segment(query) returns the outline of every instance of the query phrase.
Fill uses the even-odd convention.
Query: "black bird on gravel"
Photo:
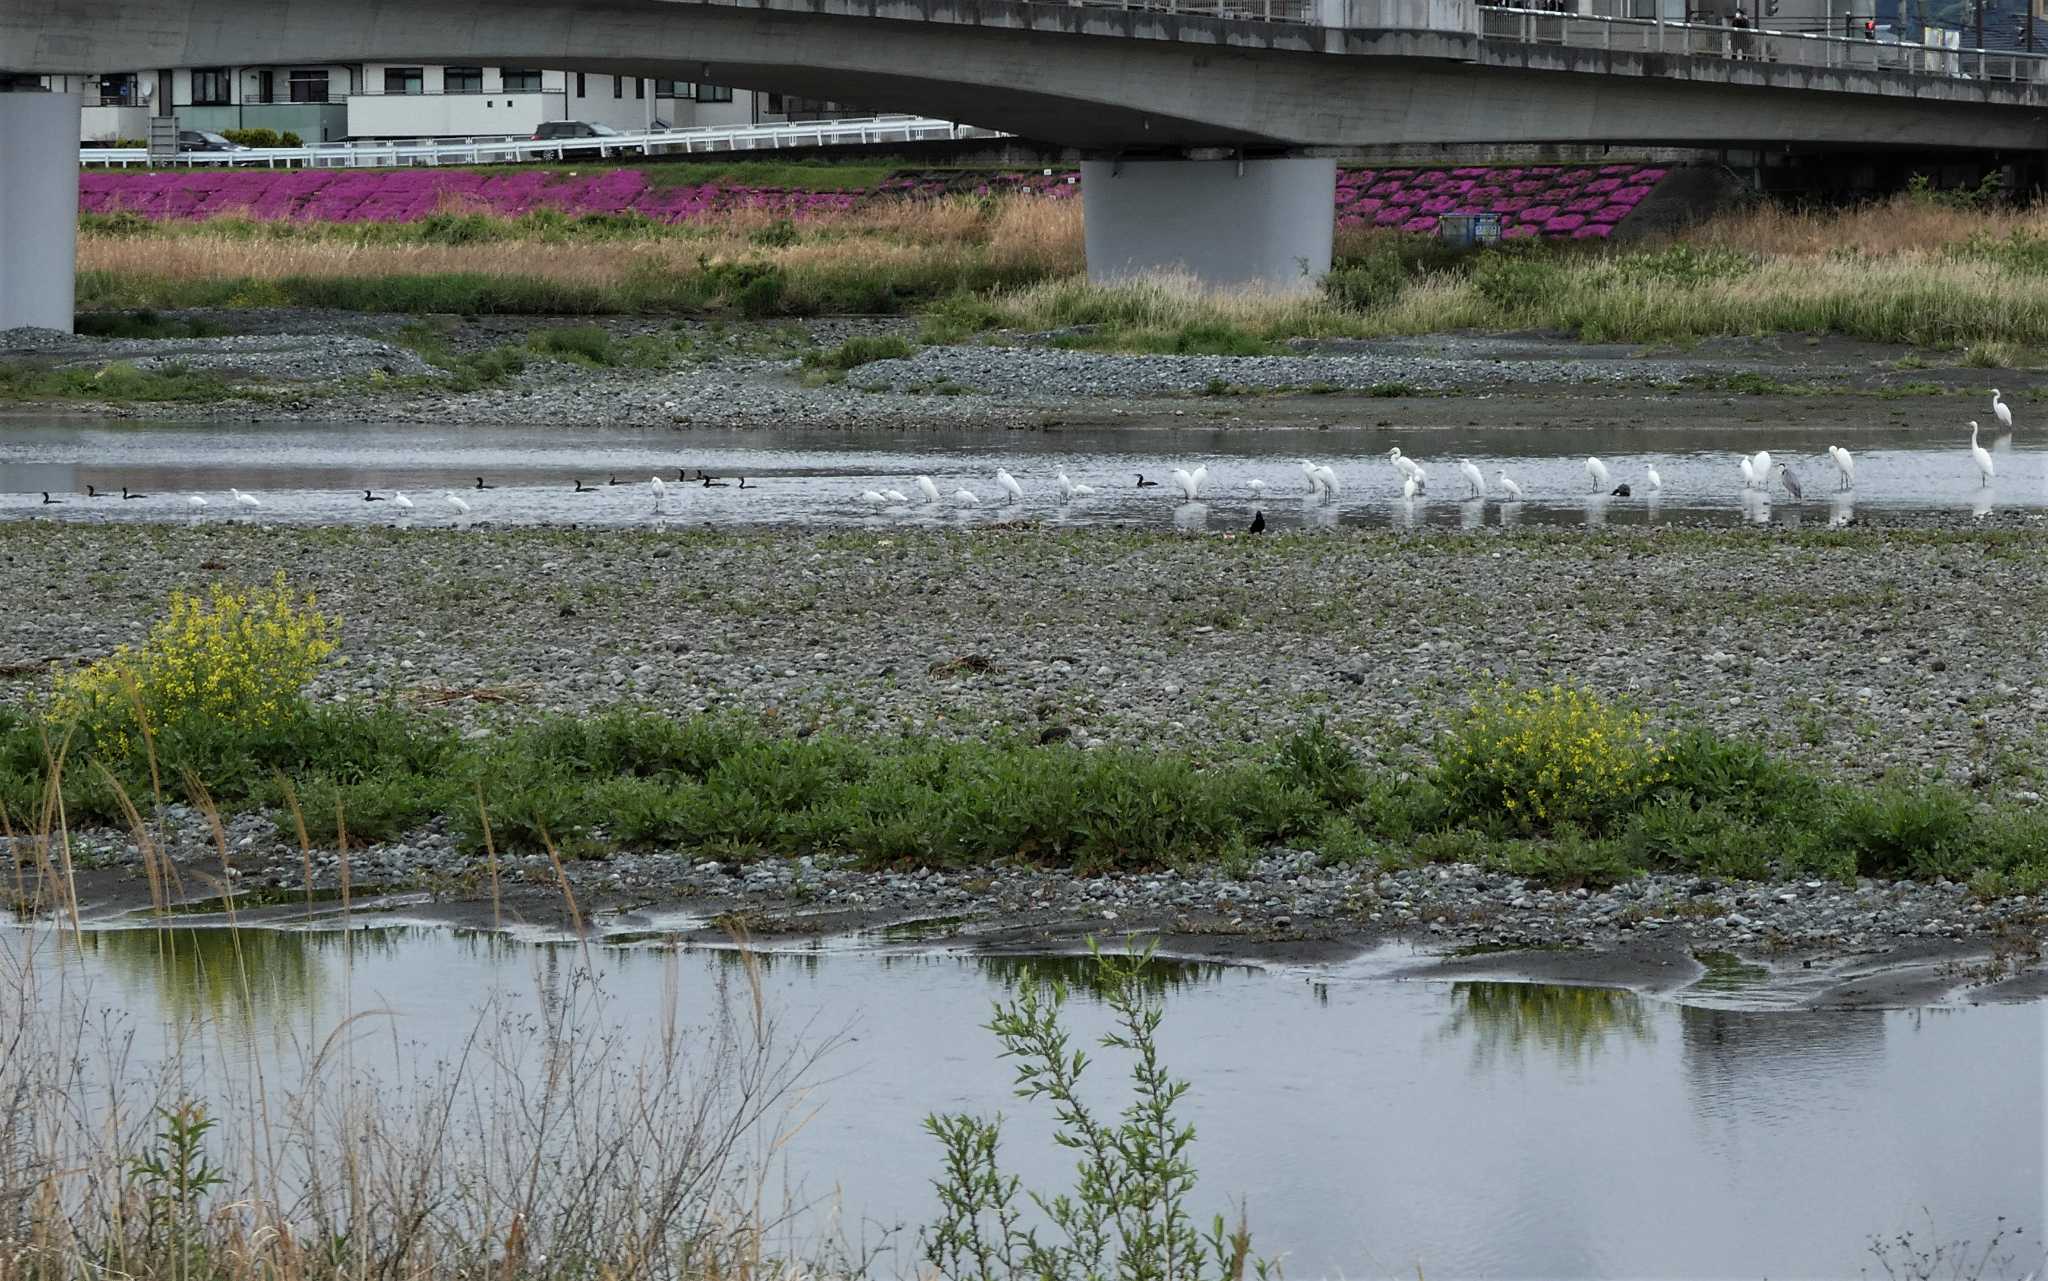
[[[383,497],[375,495],[372,490],[364,490],[364,499],[365,503],[374,502],[386,501]]]
[[[1158,482],[1146,480],[1142,473],[1137,474],[1137,488],[1154,487],[1158,487]]]
[[[1264,532],[1266,528],[1265,518],[1262,511],[1256,511],[1248,530],[1249,534],[1259,534]]]
[[[1627,498],[1632,495],[1631,486],[1627,483],[1622,483],[1611,491],[1611,496],[1615,496]]]
[[[140,493],[132,493],[124,485],[121,497],[125,500],[144,499],[150,496],[146,494]]]

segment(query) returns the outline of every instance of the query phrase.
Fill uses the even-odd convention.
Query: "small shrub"
[[[608,367],[621,363],[621,357],[607,331],[597,326],[581,326],[537,331],[528,337],[528,346],[535,353],[589,366]]]
[[[1853,859],[1857,874],[1876,877],[1928,877],[1951,874],[1964,864],[1972,837],[1973,813],[1966,795],[1951,787],[1886,782],[1872,789],[1845,794],[1832,826],[1836,844]]]
[[[1664,751],[1648,737],[1643,715],[1615,709],[1585,690],[1563,686],[1516,691],[1504,686],[1475,701],[1438,747],[1435,781],[1455,816],[1477,819],[1503,814],[1522,831],[1539,831],[1570,822],[1597,831],[1605,829],[1669,776]]]
[[[1331,301],[1351,312],[1363,312],[1394,302],[1407,285],[1409,273],[1397,255],[1382,252],[1337,266],[1323,279],[1323,291]]]
[[[806,352],[801,361],[805,367],[843,373],[866,364],[889,359],[909,359],[915,350],[904,338],[894,335],[855,335],[834,348]]]
[[[1634,877],[1636,872],[1619,841],[1590,838],[1577,825],[1561,825],[1550,842],[1523,842],[1510,846],[1505,862],[1508,871],[1559,888],[1604,888]]]
[[[1286,782],[1309,792],[1323,805],[1334,810],[1348,810],[1365,798],[1371,780],[1350,747],[1329,730],[1325,721],[1319,719],[1312,728],[1296,732],[1280,744],[1275,767]]]
[[[1487,302],[1509,315],[1540,310],[1563,295],[1566,282],[1565,272],[1557,261],[1525,251],[1491,250],[1478,255],[1470,274],[1473,285]]]
[[[775,220],[766,227],[753,231],[748,238],[751,243],[761,247],[776,248],[785,248],[795,245],[800,238],[798,228],[792,219],[786,217]]]

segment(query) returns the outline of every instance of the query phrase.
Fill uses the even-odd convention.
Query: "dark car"
[[[189,130],[180,130],[178,136],[178,147],[181,152],[237,152],[250,150],[246,146],[232,141],[217,132]]]
[[[622,136],[618,131],[602,124],[566,120],[545,122],[539,125],[530,140],[536,142],[590,140],[599,140]],[[614,150],[600,141],[576,146],[556,149],[553,154],[558,159],[563,159],[567,150],[586,152],[594,150],[601,156],[611,156]]]

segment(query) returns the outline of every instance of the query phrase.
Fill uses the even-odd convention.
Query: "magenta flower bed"
[[[571,215],[636,214],[667,223],[698,221],[736,210],[756,210],[800,220],[845,213],[879,201],[926,198],[963,190],[974,195],[1029,193],[1052,199],[1075,199],[1081,188],[1070,173],[978,176],[967,189],[938,176],[896,177],[866,191],[819,191],[726,184],[655,187],[639,170],[615,169],[574,176],[540,170],[484,175],[468,170],[277,171],[87,172],[81,176],[79,208],[86,213],[132,212],[155,219],[201,219],[220,216],[343,222],[404,222],[449,210],[512,217],[542,209]],[[1336,194],[1338,224],[1434,232],[1438,215],[1455,212],[1499,213],[1515,238],[1537,234],[1561,238],[1608,234],[1667,177],[1663,168],[1618,164],[1594,169],[1547,166],[1429,170],[1340,170]]]

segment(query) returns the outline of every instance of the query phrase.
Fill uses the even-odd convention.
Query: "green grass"
[[[221,337],[233,332],[232,328],[204,318],[165,318],[152,311],[145,311],[80,314],[75,317],[74,330],[81,336],[115,339],[191,339]]]
[[[915,348],[903,337],[892,335],[860,335],[848,339],[835,348],[807,351],[801,359],[804,367],[841,375],[851,370],[873,362],[892,359],[907,359],[915,354]]]
[[[2048,815],[1990,804],[1941,779],[1903,778],[1859,788],[1833,782],[1753,745],[1694,732],[1669,740],[1669,775],[1587,827],[1562,822],[1532,830],[1423,758],[1399,768],[1366,762],[1322,725],[1280,740],[1202,755],[1172,751],[1073,748],[1019,737],[980,741],[816,735],[788,738],[736,717],[671,718],[636,709],[544,719],[466,740],[451,723],[388,706],[304,705],[272,727],[232,730],[206,721],[163,726],[155,740],[161,777],[197,776],[227,808],[264,810],[289,834],[286,786],[295,791],[314,839],[333,843],[340,813],[356,841],[390,839],[440,818],[472,853],[484,845],[476,798],[481,792],[499,850],[534,851],[550,841],[574,857],[627,849],[739,858],[845,853],[873,866],[963,866],[1017,861],[1096,872],[1235,862],[1276,843],[1316,849],[1329,861],[1469,861],[1560,885],[1607,884],[1649,869],[1748,878],[1787,876],[1970,879],[1996,886],[2048,884]],[[71,824],[121,825],[123,811],[111,778],[136,799],[151,795],[149,761],[76,741],[62,784]],[[46,782],[42,741],[23,713],[0,709],[0,802],[17,827],[32,826]]]
[[[58,368],[37,360],[0,361],[0,401],[36,401],[61,400],[124,402],[214,402],[251,394],[211,371],[197,370],[174,364],[150,371],[121,360],[97,369]]]

